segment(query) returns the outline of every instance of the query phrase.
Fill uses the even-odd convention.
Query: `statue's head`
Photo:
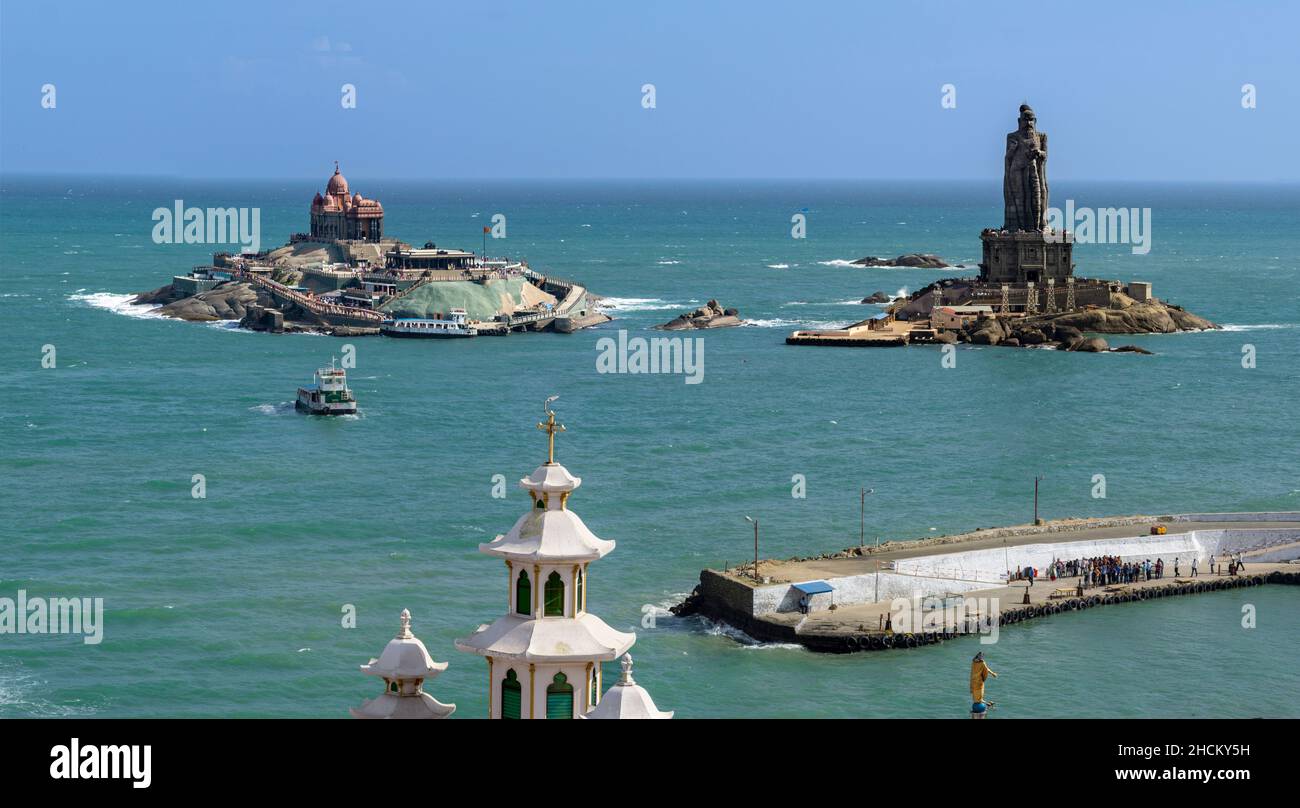
[[[1019,109],[1019,125],[1022,130],[1031,131],[1035,128],[1036,121],[1036,117],[1034,112],[1030,106],[1026,104],[1022,104]]]

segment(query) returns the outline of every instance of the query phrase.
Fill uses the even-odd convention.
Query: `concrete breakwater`
[[[797,643],[816,651],[844,652],[918,646],[987,629],[1063,612],[1170,596],[1273,583],[1300,584],[1300,528],[1300,513],[1188,514],[1154,517],[1126,517],[979,531],[959,537],[913,542],[894,542],[877,552],[760,562],[761,579],[754,580],[751,564],[738,570],[703,570],[696,590],[673,611],[679,615],[697,614],[732,625],[759,641]],[[1098,556],[1116,557],[1123,561],[1164,560],[1166,577],[1082,589],[1078,578],[1038,579],[1035,586],[1009,578],[1009,571]],[[1228,555],[1246,561],[1245,571],[1231,577],[1224,566]],[[1135,531],[1136,526],[1163,525],[1167,532],[1160,534]],[[1198,575],[1191,577],[1192,561],[1198,565]],[[1212,575],[1210,558],[1219,560]],[[916,617],[900,621],[900,612]]]

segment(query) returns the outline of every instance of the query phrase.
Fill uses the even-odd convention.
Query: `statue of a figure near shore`
[[[1004,170],[1005,229],[1012,232],[1019,230],[1042,233],[1047,227],[1048,188],[1045,166],[1047,155],[1047,134],[1035,130],[1036,117],[1031,107],[1024,103],[1019,109],[1019,123],[1017,131],[1008,134]]]

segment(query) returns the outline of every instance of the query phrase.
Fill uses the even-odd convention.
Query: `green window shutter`
[[[564,616],[564,584],[558,572],[552,572],[546,582],[544,589],[544,616]]]
[[[554,678],[552,684],[547,687],[547,719],[573,719],[574,693],[573,686],[567,683],[567,677],[562,673],[558,673]]]
[[[521,719],[521,686],[513,669],[510,669],[501,685],[501,691],[502,719]]]
[[[526,571],[521,571],[516,584],[516,612],[522,614],[531,614],[531,585]]]

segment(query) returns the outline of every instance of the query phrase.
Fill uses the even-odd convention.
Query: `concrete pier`
[[[729,570],[703,570],[698,587],[675,613],[698,614],[727,623],[762,641],[800,643],[816,651],[842,652],[916,646],[1058,613],[1169,596],[1272,583],[1300,584],[1300,512],[1274,513],[1188,514],[1062,521],[976,531],[972,533],[850,549],[814,558],[760,561],[757,581],[751,565]],[[1162,578],[1082,589],[1078,578],[1049,579],[1044,572],[1031,587],[1024,581],[1008,580],[1008,571],[1097,556],[1116,556],[1125,562],[1162,559],[1166,568]],[[1229,555],[1244,560],[1245,570],[1229,577],[1225,566]],[[832,591],[808,595],[799,585],[823,581]],[[1210,557],[1220,558],[1224,567],[1210,573]],[[1197,560],[1198,576],[1191,577],[1191,560]],[[1167,532],[1153,536],[1152,526],[1161,526]],[[1180,576],[1172,575],[1177,559]]]

